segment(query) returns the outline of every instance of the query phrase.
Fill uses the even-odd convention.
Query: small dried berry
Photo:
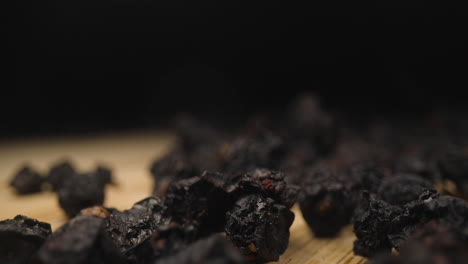
[[[402,213],[403,209],[399,207],[394,206],[376,198],[374,194],[364,193],[364,200],[353,219],[354,229],[357,239],[354,243],[354,253],[368,258],[380,253],[389,253],[393,247],[388,237],[393,219]]]
[[[51,185],[54,190],[58,190],[62,183],[72,176],[76,171],[73,165],[68,161],[64,161],[55,165],[51,168],[47,178],[47,182]]]
[[[135,260],[139,258],[134,249],[144,242],[156,231],[158,227],[169,223],[169,218],[165,215],[166,208],[160,198],[150,197],[137,203],[129,210],[121,212],[112,209],[106,223],[106,230],[112,240],[127,257],[131,263],[137,263]]]
[[[315,235],[321,237],[336,236],[345,225],[349,224],[355,205],[350,188],[344,180],[325,172],[321,171],[316,173],[304,184],[302,192],[302,198],[300,202],[301,211],[304,218],[313,231]]]
[[[234,202],[232,197],[228,193],[226,186],[225,175],[221,174],[205,172],[202,176],[178,181],[172,184],[167,193],[165,199],[165,203],[169,210],[172,220],[185,226],[193,225],[197,228],[201,235],[222,231],[225,221],[225,214],[232,206]]]
[[[244,256],[250,261],[261,263],[278,260],[280,255],[284,253],[288,245],[289,239],[289,229],[294,219],[294,215],[286,206],[276,203],[273,199],[256,195],[249,195],[238,200],[232,210],[227,213],[227,220],[225,229],[227,237],[235,246],[239,248]]]
[[[30,167],[29,166],[25,166],[18,171],[13,178],[9,184],[16,190],[17,194],[28,194],[40,192],[42,190],[42,186],[45,180],[41,175]]]
[[[230,181],[233,195],[239,196],[245,196],[249,194],[261,194],[274,199],[277,203],[285,205],[287,208],[291,208],[297,200],[297,195],[299,191],[299,188],[290,184],[288,185],[285,180],[285,176],[283,173],[266,169],[257,169],[247,173],[232,177]]]
[[[432,187],[430,182],[421,177],[422,176],[407,174],[398,174],[384,180],[378,190],[377,197],[391,204],[396,205],[403,205],[414,200],[417,200],[419,196],[424,190]]]
[[[61,207],[69,217],[73,217],[79,213],[81,209],[97,205],[102,205],[104,201],[105,196],[104,192],[105,184],[99,174],[93,172],[80,174],[76,173],[72,174],[58,186],[57,192],[59,200],[59,204]]]
[[[18,214],[14,219],[8,220],[0,221],[0,263],[19,264],[23,264],[30,263],[31,258],[51,233],[51,228],[50,224],[42,222]]]

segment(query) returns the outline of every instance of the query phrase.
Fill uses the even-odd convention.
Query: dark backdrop
[[[283,0],[255,1],[173,0],[169,1],[129,0],[41,0],[12,1],[4,10],[7,20],[2,63],[4,67],[0,100],[1,135],[74,132],[164,126],[176,112],[184,111],[211,118],[241,118],[263,109],[280,109],[297,94],[305,90],[312,90],[321,96],[326,107],[360,114],[379,113],[405,114],[426,112],[441,105],[464,108],[466,99],[460,91],[467,88],[467,66],[466,13],[456,2],[415,0],[397,1],[290,1]]]

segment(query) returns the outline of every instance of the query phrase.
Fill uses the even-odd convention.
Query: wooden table
[[[22,214],[51,224],[54,230],[64,223],[66,218],[58,206],[57,197],[53,192],[47,192],[25,196],[17,196],[8,185],[10,178],[21,165],[27,162],[43,172],[47,171],[51,164],[63,158],[70,158],[80,170],[93,169],[98,162],[111,166],[118,183],[117,187],[107,187],[105,205],[122,209],[126,209],[130,207],[136,202],[148,196],[152,187],[152,180],[149,174],[149,167],[152,161],[170,149],[174,141],[174,137],[168,131],[144,131],[107,134],[91,134],[78,137],[74,136],[3,141],[0,141],[0,220],[12,218],[18,214]],[[355,256],[352,251],[352,244],[354,237],[350,226],[343,232],[339,238],[331,239],[318,239],[313,236],[304,221],[300,212],[294,207],[296,218],[292,227],[289,247],[278,263],[285,264],[356,264],[366,263],[365,259]]]

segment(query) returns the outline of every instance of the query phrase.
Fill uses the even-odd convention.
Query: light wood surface
[[[159,131],[145,131],[143,132],[130,132],[114,134],[104,134],[46,138],[0,141],[0,220],[12,218],[18,214],[22,214],[43,221],[51,223],[54,230],[65,222],[66,218],[58,206],[56,194],[49,192],[25,196],[17,196],[8,185],[10,178],[21,165],[27,162],[42,172],[46,172],[51,165],[61,159],[70,158],[80,170],[93,169],[99,162],[111,166],[118,183],[116,187],[107,187],[105,206],[115,207],[119,209],[126,209],[130,207],[136,202],[148,196],[152,187],[152,180],[149,174],[149,167],[152,161],[170,149],[175,139],[169,132]],[[289,248],[279,261],[280,264],[357,264],[366,263],[365,259],[353,255],[352,246],[354,236],[350,226],[343,232],[339,238],[331,239],[318,239],[313,236],[304,221],[300,212],[294,207],[296,218],[292,227]]]

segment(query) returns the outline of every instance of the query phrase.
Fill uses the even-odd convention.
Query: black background
[[[221,119],[245,117],[254,112],[282,108],[297,94],[307,90],[320,94],[327,108],[367,115],[371,113],[393,114],[424,113],[443,105],[464,109],[466,100],[462,93],[467,86],[467,67],[466,12],[452,1],[277,1],[194,1],[182,0],[160,1],[109,0],[37,1],[14,1],[4,10],[7,20],[2,60],[4,67],[0,100],[1,136],[50,134],[164,126],[178,112],[191,112],[201,116]]]

